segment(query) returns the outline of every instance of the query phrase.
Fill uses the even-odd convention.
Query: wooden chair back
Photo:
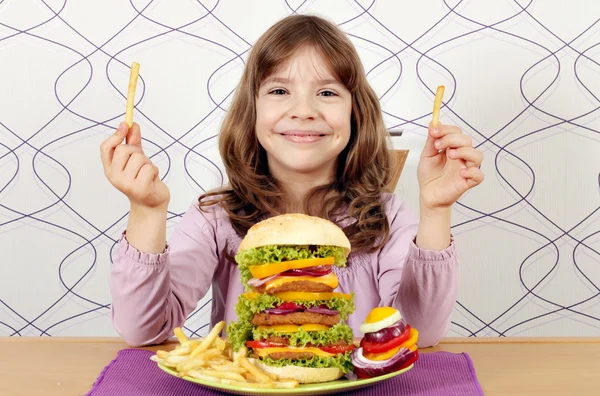
[[[385,192],[393,193],[395,190],[401,174],[407,158],[408,156],[409,150],[405,149],[396,149],[398,150],[393,150],[394,154],[392,159],[394,160],[392,178],[390,182],[384,189]]]

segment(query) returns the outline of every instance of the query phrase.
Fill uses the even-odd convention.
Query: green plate
[[[297,388],[289,389],[261,389],[229,385],[195,378],[187,376],[181,378],[181,379],[202,385],[212,389],[228,393],[241,395],[323,395],[354,390],[372,385],[396,376],[401,374],[413,368],[414,364],[411,365],[401,370],[381,376],[368,379],[363,379],[349,380],[344,377],[338,380],[324,383],[308,384],[300,384]],[[177,376],[176,371],[159,363],[157,364],[162,370],[171,375]]]

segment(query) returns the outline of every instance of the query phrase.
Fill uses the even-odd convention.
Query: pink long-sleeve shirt
[[[235,256],[242,238],[234,230],[224,210],[216,205],[208,213],[202,212],[194,202],[182,217],[168,242],[164,252],[160,254],[149,254],[141,252],[128,243],[124,234],[119,241],[110,276],[110,287],[112,295],[112,318],[115,329],[130,346],[137,346],[161,343],[171,336],[174,328],[182,325],[212,284],[211,326],[222,320],[228,322],[238,320],[234,309],[239,295],[244,292],[237,266],[227,258]],[[383,248],[373,253],[350,254],[346,268],[333,267],[340,282],[336,291],[355,294],[355,312],[349,316],[347,323],[353,330],[355,337],[360,337],[359,326],[371,309],[380,306],[392,306],[398,309],[407,322],[419,331],[419,347],[434,346],[449,330],[451,314],[458,294],[458,262],[453,239],[447,250],[431,251],[418,248],[413,241],[417,231],[417,219],[401,200],[392,195],[385,195],[386,201],[385,207],[390,225],[390,239]]]

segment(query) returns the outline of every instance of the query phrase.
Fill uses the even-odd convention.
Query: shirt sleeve
[[[382,306],[392,306],[399,310],[407,323],[419,331],[419,347],[435,346],[450,330],[451,317],[458,294],[458,261],[453,237],[449,247],[440,251],[424,250],[416,246],[415,239],[418,226],[416,217],[407,207],[396,198],[392,198],[389,203],[388,218],[390,222],[390,239],[380,251],[378,267],[378,280]]]
[[[124,233],[119,241],[116,254],[110,274],[110,289],[112,297],[111,315],[115,331],[131,346],[141,346],[161,343],[172,335],[173,328],[183,325],[187,317],[197,305],[198,301],[205,295],[210,287],[218,261],[218,251],[216,237],[215,222],[208,221],[207,214],[201,211],[197,204],[192,204],[179,221],[164,251],[159,254],[149,254],[141,252],[128,243]]]

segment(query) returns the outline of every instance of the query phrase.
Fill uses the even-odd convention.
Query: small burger
[[[360,326],[360,330],[364,335],[360,343],[360,348],[355,349],[352,353],[352,363],[354,367],[354,372],[358,378],[370,378],[387,374],[405,369],[414,363],[418,358],[418,350],[417,346],[418,336],[418,331],[405,322],[397,309],[390,307],[378,307],[371,311]]]
[[[354,295],[335,292],[338,282],[333,266],[345,267],[350,248],[350,243],[343,231],[332,222],[316,217],[299,214],[286,214],[267,219],[250,228],[242,242],[235,257],[246,292],[241,295],[236,306],[238,321],[228,325],[227,333],[234,351],[246,348],[254,363],[263,370],[283,378],[295,379],[301,383],[313,383],[331,381],[339,378],[352,369],[350,352],[354,349],[352,329],[344,322],[354,310]]]

